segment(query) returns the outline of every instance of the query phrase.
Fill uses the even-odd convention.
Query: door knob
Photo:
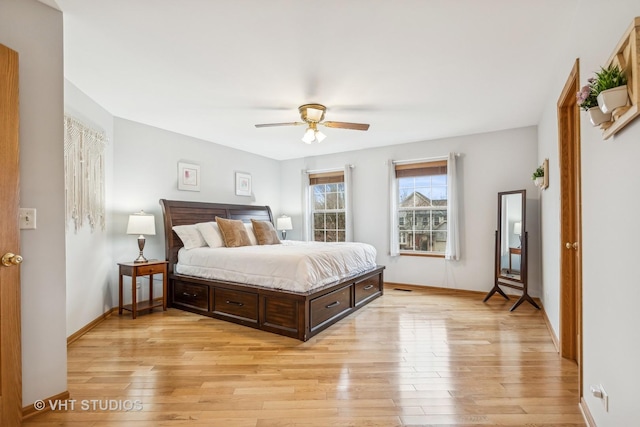
[[[2,265],[8,267],[22,263],[23,259],[23,257],[22,256],[11,253],[6,253],[2,256],[1,261]]]
[[[565,245],[566,248],[568,249],[572,249],[577,250],[578,248],[578,242],[572,242],[574,243],[567,242]]]

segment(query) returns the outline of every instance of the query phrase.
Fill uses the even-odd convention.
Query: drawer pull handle
[[[234,301],[226,300],[226,303],[232,305],[241,306],[245,305],[243,303]]]
[[[375,286],[371,284],[368,285],[363,288],[363,290],[369,290],[373,288]]]
[[[340,303],[340,301],[336,301],[332,303],[325,306],[326,309],[338,306]]]
[[[193,298],[197,297],[197,294],[192,294],[185,292],[184,291],[182,295],[187,297],[191,297]]]

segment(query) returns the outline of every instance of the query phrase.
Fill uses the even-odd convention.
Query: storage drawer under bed
[[[257,293],[239,291],[229,289],[215,288],[213,291],[213,301],[212,306],[214,314],[221,316],[230,317],[252,323],[257,323],[258,319],[258,297]]]
[[[192,284],[184,283],[180,281],[174,281],[173,286],[172,303],[184,305],[202,310],[209,311],[209,287],[204,285]]]
[[[376,275],[357,282],[354,284],[355,296],[355,306],[359,306],[364,304],[370,299],[380,294],[381,294],[383,284],[380,276]]]
[[[310,303],[310,316],[311,322],[310,326],[312,331],[333,320],[350,311],[352,305],[351,300],[352,295],[351,288],[351,284],[314,299]]]

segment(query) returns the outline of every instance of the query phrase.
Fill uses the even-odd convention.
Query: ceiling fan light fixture
[[[302,141],[306,143],[306,144],[310,144],[314,142],[316,140],[315,133],[315,132],[310,126],[305,132],[304,136],[302,137]]]
[[[315,104],[305,104],[298,107],[302,122],[292,122],[276,123],[256,124],[255,127],[260,128],[264,127],[287,126],[307,125],[307,128],[301,140],[307,144],[311,144],[315,142],[319,143],[325,139],[326,135],[318,131],[318,125],[322,125],[331,128],[348,129],[364,131],[368,130],[370,124],[332,121],[324,121],[326,109],[325,105],[313,103]]]
[[[317,122],[321,121],[322,117],[324,113],[324,110],[308,107],[306,111],[306,116],[309,121]]]

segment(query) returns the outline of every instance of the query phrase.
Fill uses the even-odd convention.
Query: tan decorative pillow
[[[251,245],[251,243],[244,223],[240,220],[232,220],[216,217],[216,222],[221,233],[226,247],[238,247]]]
[[[268,221],[258,221],[253,219],[251,220],[253,227],[254,233],[257,239],[259,245],[266,245],[279,244],[281,243],[277,235],[277,232],[274,227],[272,223]]]

